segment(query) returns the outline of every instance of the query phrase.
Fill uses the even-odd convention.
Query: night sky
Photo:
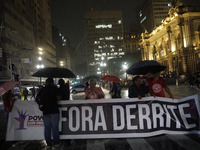
[[[143,0],[51,0],[52,18],[52,25],[56,26],[59,30],[69,38],[71,43],[75,48],[79,45],[80,45],[79,52],[84,51],[84,47],[85,41],[83,40],[85,36],[84,23],[84,11],[89,10],[92,8],[95,10],[122,10],[123,21],[124,23],[124,27],[129,28],[137,28],[136,15],[136,10]]]

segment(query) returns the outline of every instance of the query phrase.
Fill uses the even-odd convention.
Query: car
[[[84,92],[85,88],[85,85],[81,84],[75,84],[77,85],[73,85],[71,89],[71,92],[74,94],[81,92]]]

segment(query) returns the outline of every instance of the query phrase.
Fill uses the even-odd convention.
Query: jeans
[[[51,114],[45,115],[43,116],[44,126],[45,127],[44,130],[44,135],[47,145],[50,146],[52,145],[51,140],[51,135],[53,135],[53,138],[54,144],[58,144],[60,139],[59,134],[59,126],[58,128],[59,122],[59,113],[55,114]]]

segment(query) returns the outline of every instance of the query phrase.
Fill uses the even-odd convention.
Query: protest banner
[[[143,137],[147,137],[162,134],[183,134],[192,133],[199,134],[199,119],[200,113],[198,95],[194,95],[178,100],[173,100],[169,98],[153,97],[146,97],[141,100],[135,98],[131,99],[111,99],[89,100],[63,101],[59,102],[60,117],[59,130],[61,139],[79,139],[102,138],[120,138]],[[36,103],[32,102],[19,102],[15,104],[14,109],[9,116],[7,135],[7,140],[38,140],[43,139],[43,129],[42,114],[39,110]]]

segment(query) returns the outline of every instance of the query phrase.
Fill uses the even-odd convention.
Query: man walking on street
[[[54,83],[53,78],[49,78],[46,80],[46,84],[45,87],[41,88],[36,98],[36,102],[38,103],[39,107],[40,110],[43,111],[44,130],[44,136],[48,147],[49,146],[57,145],[60,143],[59,132],[59,126],[58,128],[59,122],[59,111],[57,102],[59,99],[58,93],[58,89],[56,85],[54,85]],[[53,136],[53,142],[52,144],[51,137],[51,132]]]

